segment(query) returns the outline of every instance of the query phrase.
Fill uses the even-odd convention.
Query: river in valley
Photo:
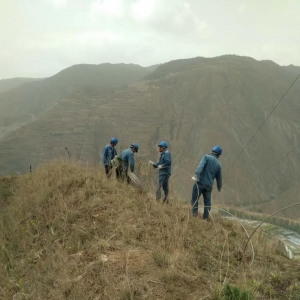
[[[261,227],[264,232],[269,235],[275,238],[280,240],[283,244],[285,249],[286,255],[291,259],[295,259],[300,260],[300,234],[268,223],[264,223]],[[261,222],[262,221],[258,221],[243,219],[239,219],[242,223],[242,224],[247,226],[248,228],[250,227],[254,230]],[[224,217],[228,219],[234,220],[234,218],[230,217]],[[252,231],[248,230],[247,230],[249,234],[250,235]]]

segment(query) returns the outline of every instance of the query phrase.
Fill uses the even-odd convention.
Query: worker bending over
[[[126,177],[127,182],[130,183],[130,179],[128,176],[128,171],[134,172],[135,167],[135,163],[134,154],[138,152],[139,148],[138,144],[134,143],[127,149],[125,150],[121,153],[121,159],[122,161],[117,168],[117,179],[123,178],[125,179]]]

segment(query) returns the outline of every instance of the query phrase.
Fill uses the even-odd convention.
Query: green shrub
[[[254,300],[254,297],[252,293],[248,291],[243,291],[237,287],[233,287],[228,284],[227,284],[224,289],[224,299],[227,300]]]

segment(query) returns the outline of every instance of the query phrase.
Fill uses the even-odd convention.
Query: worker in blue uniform
[[[103,164],[105,168],[105,172],[107,177],[110,177],[113,166],[112,165],[112,161],[117,154],[115,147],[118,143],[118,139],[114,137],[112,139],[111,137],[110,143],[103,148],[103,152],[102,154],[103,160]]]
[[[171,175],[171,155],[169,151],[168,150],[168,143],[165,141],[161,141],[158,145],[158,149],[160,153],[161,154],[158,162],[156,163],[149,161],[149,162],[154,168],[158,168],[159,169],[159,173],[158,184],[156,192],[156,199],[159,200],[161,199],[161,190],[162,188],[164,192],[164,196],[163,203],[168,203],[169,187],[169,179]]]
[[[122,178],[126,179],[129,184],[130,182],[130,178],[128,177],[128,173],[129,171],[134,172],[135,167],[135,163],[134,154],[138,152],[139,148],[138,144],[134,143],[133,142],[129,148],[124,150],[121,154],[121,159],[122,161],[117,168],[117,177],[118,179]]]
[[[218,159],[222,153],[222,148],[219,146],[213,146],[211,154],[203,156],[198,166],[192,179],[195,183],[193,187],[191,203],[192,207],[192,212],[193,216],[198,216],[198,202],[199,198],[203,193],[204,203],[204,208],[203,219],[208,219],[211,208],[211,197],[212,189],[214,182],[215,178],[217,182],[217,187],[220,192],[222,188],[222,174],[221,165]]]

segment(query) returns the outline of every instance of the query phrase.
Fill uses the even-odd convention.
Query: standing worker
[[[195,218],[198,214],[198,200],[202,193],[203,194],[204,200],[204,208],[203,219],[208,219],[211,208],[211,196],[214,180],[216,177],[218,191],[221,191],[222,187],[222,182],[221,165],[218,160],[222,152],[222,148],[219,146],[214,146],[212,149],[212,153],[208,155],[204,155],[201,160],[192,179],[195,183],[193,187],[192,198],[191,202],[192,208],[192,213]]]
[[[126,177],[127,178],[127,182],[130,183],[130,178],[128,177],[128,173],[129,167],[131,172],[134,172],[135,165],[134,154],[138,152],[139,148],[138,144],[134,143],[128,148],[121,153],[121,157],[122,161],[117,168],[117,177],[119,180],[122,176],[124,178]]]
[[[163,141],[158,144],[160,154],[161,152],[160,158],[158,163],[155,163],[151,161],[148,162],[155,168],[159,168],[159,179],[156,194],[156,200],[160,200],[161,196],[161,188],[163,189],[165,196],[163,200],[163,203],[168,203],[169,185],[169,179],[171,175],[171,155],[169,151],[167,150],[168,148],[168,143],[165,141]]]
[[[112,162],[111,162],[115,157],[118,154],[115,148],[116,144],[117,146],[118,140],[117,138],[113,138],[109,141],[111,142],[103,148],[103,162],[105,169],[106,176],[109,178],[111,175],[112,167]]]

